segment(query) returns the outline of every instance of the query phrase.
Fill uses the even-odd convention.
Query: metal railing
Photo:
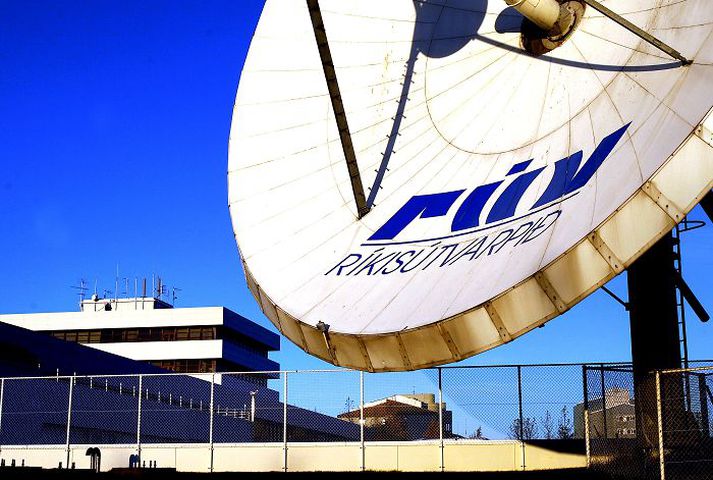
[[[584,412],[588,463],[593,469],[602,471],[615,478],[670,479],[713,479],[713,394],[713,367],[708,366],[652,372],[635,385],[633,370],[628,365],[612,366],[584,366],[584,381],[585,395]],[[689,362],[697,364],[713,362]]]
[[[263,445],[281,449],[281,469],[290,469],[290,451],[309,444],[349,445],[360,450],[358,470],[372,469],[367,453],[372,447],[375,452],[387,444],[431,445],[439,450],[430,467],[435,471],[449,471],[454,461],[448,450],[466,444],[510,445],[517,450],[513,470],[536,469],[528,444],[586,455],[595,468],[598,460],[615,451],[611,440],[623,442],[636,434],[634,413],[618,412],[634,396],[630,368],[627,364],[540,364],[455,367],[443,367],[410,372],[376,374],[345,370],[214,373],[30,377],[0,378],[0,451],[21,445],[37,449],[66,449],[63,463],[69,467],[74,446],[119,446],[130,449],[141,460],[143,451],[161,445],[182,445],[210,450],[209,472],[215,467],[214,451],[236,445]],[[664,418],[675,413],[670,395],[664,395],[661,406]],[[664,467],[690,461],[667,451]],[[662,382],[671,382],[677,373],[661,372]],[[694,402],[702,413],[711,410],[709,403]],[[665,443],[675,436],[672,427],[663,432]],[[701,378],[711,378],[702,370],[695,373],[698,386]]]

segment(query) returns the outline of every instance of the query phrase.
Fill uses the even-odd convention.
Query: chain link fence
[[[711,417],[713,406],[713,367],[700,367],[691,369],[654,372],[645,376],[635,385],[633,369],[627,365],[584,366],[585,400],[581,413],[575,411],[575,418],[581,418],[583,422],[575,424],[575,431],[582,427],[587,438],[587,454],[590,467],[615,478],[703,480],[713,479],[713,423]]]
[[[122,446],[141,459],[143,451],[163,445],[209,448],[211,457],[204,462],[213,470],[215,450],[220,459],[229,458],[234,445],[268,448],[284,471],[296,468],[297,453],[315,444],[344,449],[345,469],[376,470],[377,460],[398,447],[401,469],[405,458],[418,459],[418,468],[433,471],[451,470],[463,455],[462,446],[482,445],[512,448],[509,463],[498,467],[520,470],[547,468],[536,452],[586,459],[592,468],[630,478],[683,478],[705,478],[713,468],[711,411],[713,370],[707,369],[660,373],[639,401],[649,416],[639,425],[632,369],[627,365],[561,364],[445,367],[409,372],[376,374],[345,370],[105,376],[60,376],[45,378],[6,378],[0,380],[0,451],[20,445],[40,449],[64,447],[68,466],[72,446]],[[249,456],[239,468],[252,469]],[[328,460],[324,468],[340,466]],[[430,445],[429,450],[418,450],[418,445]]]
[[[662,473],[661,478],[676,479],[713,479],[713,440],[712,435],[713,391],[713,367],[661,372],[658,376],[657,388],[659,393],[659,435],[663,447],[660,460]]]

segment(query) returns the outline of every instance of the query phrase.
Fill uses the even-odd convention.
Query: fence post
[[[288,391],[288,373],[286,370],[284,373],[283,386],[283,448],[284,454],[283,465],[283,469],[286,473],[288,469],[288,457],[287,442],[288,438],[287,429],[288,426],[287,421],[287,413]]]
[[[3,379],[0,379],[0,439],[1,441],[2,437],[2,416],[3,412],[4,392],[5,378],[1,378]],[[2,452],[2,442],[0,441],[0,453]]]
[[[706,438],[710,438],[710,421],[708,407],[708,400],[706,394],[708,389],[705,374],[697,374],[698,382],[698,388],[700,400],[701,412],[701,417],[703,428],[703,432]],[[2,409],[1,400],[1,390],[0,393],[0,414]],[[689,375],[689,373],[685,373],[685,375]]]
[[[607,417],[606,394],[605,376],[604,369],[604,365],[600,363],[601,388],[601,394],[603,423],[604,437],[606,439],[608,438]]]
[[[517,365],[518,392],[519,423],[519,433],[521,446],[522,466],[522,470],[526,469],[525,447],[524,428],[523,403],[522,386],[522,367]]]
[[[445,469],[444,458],[444,447],[443,424],[443,409],[442,374],[442,368],[438,366],[438,379],[439,413],[439,432],[440,454],[440,469],[442,473]]]
[[[0,379],[0,435],[2,431],[2,416],[3,410],[4,390],[5,378],[1,378],[3,379]]]
[[[584,432],[585,446],[586,452],[586,456],[587,468],[590,468],[591,464],[591,452],[589,424],[589,415],[588,394],[587,369],[587,365],[582,365],[583,377],[583,392],[584,406],[583,416],[584,426],[583,424]]]
[[[67,451],[66,460],[66,468],[70,469],[70,456],[71,452],[70,447],[70,435],[71,417],[72,409],[73,387],[75,378],[73,375],[70,379],[69,389],[68,408],[67,417],[66,440],[66,453]]]
[[[143,380],[143,375],[138,375],[138,389],[139,393],[138,398],[137,423],[137,432],[136,436],[137,452],[139,462],[138,465],[141,466],[141,420],[142,406],[142,402],[143,394],[142,396]]]
[[[361,470],[365,472],[365,446],[364,429],[365,425],[364,412],[364,372],[360,370],[360,434],[361,456]]]
[[[214,441],[213,437],[214,433],[214,397],[215,375],[214,371],[211,378],[210,397],[210,404],[209,411],[210,415],[209,426],[209,432],[210,454],[210,471],[212,474],[214,467]]]
[[[657,370],[655,375],[656,391],[657,413],[659,454],[660,474],[660,479],[665,480],[665,458],[664,445],[663,424],[662,399],[661,390],[660,371]]]

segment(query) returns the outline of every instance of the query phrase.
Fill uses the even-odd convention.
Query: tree
[[[509,431],[510,438],[520,440],[529,440],[535,438],[537,434],[536,418],[524,417],[521,422],[520,418],[514,418],[510,426],[510,433]]]
[[[552,418],[548,409],[542,419],[542,426],[544,431],[543,434],[546,439],[554,439],[554,426]]]
[[[571,419],[569,417],[566,406],[563,406],[558,424],[557,434],[559,439],[569,439],[573,438],[573,432]]]
[[[479,426],[473,434],[467,435],[467,438],[474,439],[485,439],[482,434],[482,427]]]

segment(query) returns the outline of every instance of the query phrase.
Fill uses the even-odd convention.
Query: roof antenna
[[[83,302],[85,298],[85,294],[88,289],[86,285],[86,280],[82,278],[82,279],[79,280],[79,285],[77,286],[71,286],[72,289],[78,290],[79,302],[80,312],[82,309]]]
[[[116,266],[115,285],[114,295],[114,299],[115,305],[118,301],[119,289],[119,265],[117,262]]]
[[[175,306],[177,298],[178,298],[177,293],[178,292],[179,292],[183,289],[176,287],[174,287],[171,289],[172,293],[172,305]]]

